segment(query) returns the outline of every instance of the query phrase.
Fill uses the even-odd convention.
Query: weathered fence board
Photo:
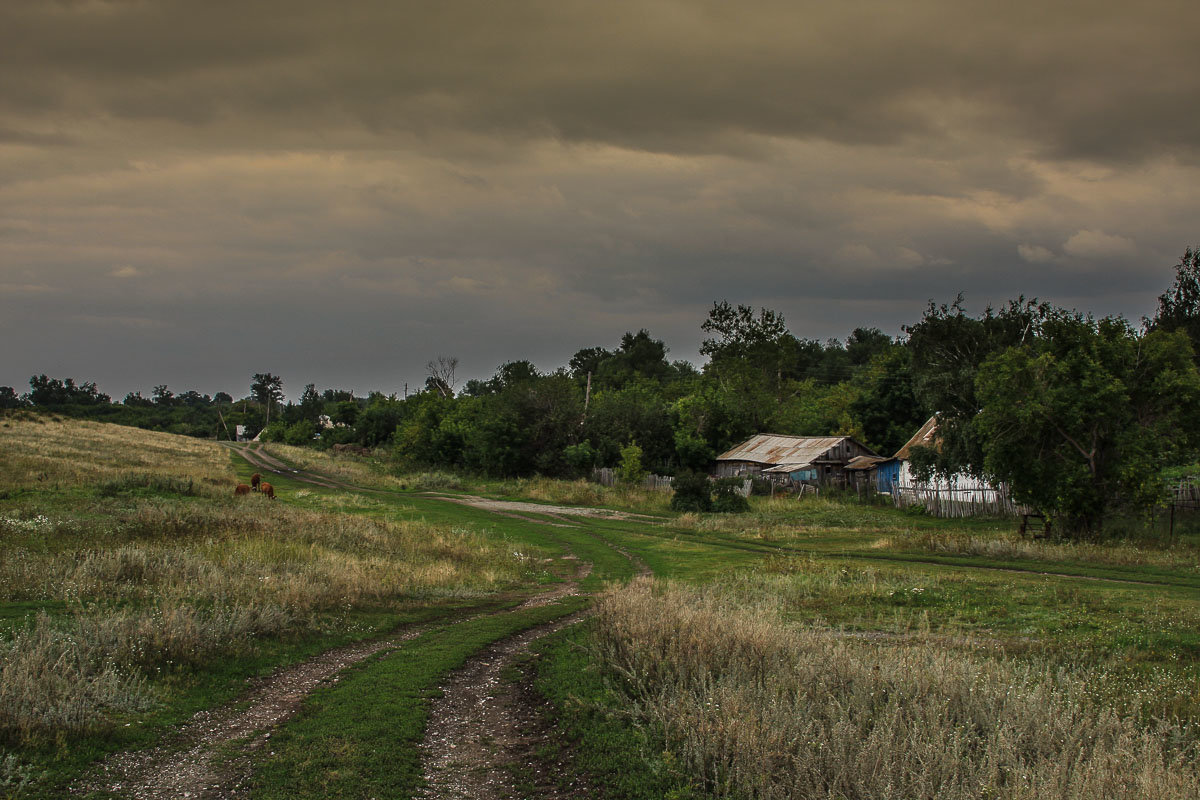
[[[644,488],[663,491],[670,490],[673,482],[673,477],[649,474],[645,477],[641,484]],[[605,486],[614,486],[617,482],[616,472],[611,468],[596,468],[592,474],[592,480]]]
[[[923,506],[928,514],[949,518],[962,518],[972,516],[1017,516],[1023,513],[1030,513],[1028,509],[1014,502],[1009,495],[1005,487],[979,488],[961,488],[923,484],[893,485],[892,496],[897,507]]]

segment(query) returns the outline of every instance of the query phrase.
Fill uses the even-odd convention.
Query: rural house
[[[926,482],[917,480],[911,468],[911,452],[914,447],[940,448],[937,418],[934,414],[893,457],[897,466],[893,495],[900,506],[921,505],[934,514],[941,516],[968,516],[974,514],[1018,514],[1018,509],[1009,498],[1003,486],[996,486],[984,480],[963,472],[944,478],[936,476]]]
[[[759,434],[716,457],[715,477],[764,477],[780,483],[797,482],[827,484],[845,482],[845,467],[854,457],[878,455],[851,437],[801,437],[770,434]]]

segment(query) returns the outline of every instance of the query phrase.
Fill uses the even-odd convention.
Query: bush
[[[743,480],[738,478],[724,478],[715,482],[714,489],[713,510],[722,513],[743,513],[749,511],[748,499],[740,494]]]
[[[594,448],[589,440],[585,440],[579,444],[569,445],[564,448],[564,459],[574,475],[585,476],[589,475],[598,462],[599,452]]]
[[[616,471],[618,479],[623,483],[636,485],[641,483],[646,478],[647,472],[642,463],[643,449],[634,442],[620,449],[621,461]]]
[[[670,504],[671,510],[686,512],[706,512],[712,510],[711,487],[709,479],[704,473],[685,472],[676,476],[673,482],[674,493]]]
[[[276,421],[267,426],[265,430],[261,432],[261,440],[267,442],[285,442],[287,434],[287,427],[285,423],[280,421]]]
[[[311,444],[313,439],[316,434],[316,427],[310,420],[303,420],[294,424],[287,428],[284,438],[285,443],[294,446],[303,446]]]

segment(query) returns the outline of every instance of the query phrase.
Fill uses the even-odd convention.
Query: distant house
[[[917,447],[940,449],[937,415],[933,415],[894,456],[896,467],[892,492],[900,506],[922,505],[935,514],[942,516],[965,516],[973,514],[1011,514],[1020,512],[1008,496],[1006,489],[964,472],[945,477],[934,476],[928,481],[919,481],[911,469],[911,450]]]
[[[862,456],[879,457],[876,453],[850,437],[801,437],[770,434],[759,434],[718,456],[716,460],[715,477],[764,477],[781,483],[798,482],[826,484],[844,482],[846,478],[846,466],[853,458]]]

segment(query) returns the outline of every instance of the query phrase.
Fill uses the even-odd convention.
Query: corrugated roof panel
[[[897,451],[893,458],[900,460],[909,459],[911,448],[918,446],[940,449],[940,442],[937,433],[937,415],[930,417],[911,439]]]
[[[716,460],[748,461],[756,463],[769,464],[798,463],[802,464],[812,462],[850,437],[798,437],[769,434],[760,434],[718,456]]]

